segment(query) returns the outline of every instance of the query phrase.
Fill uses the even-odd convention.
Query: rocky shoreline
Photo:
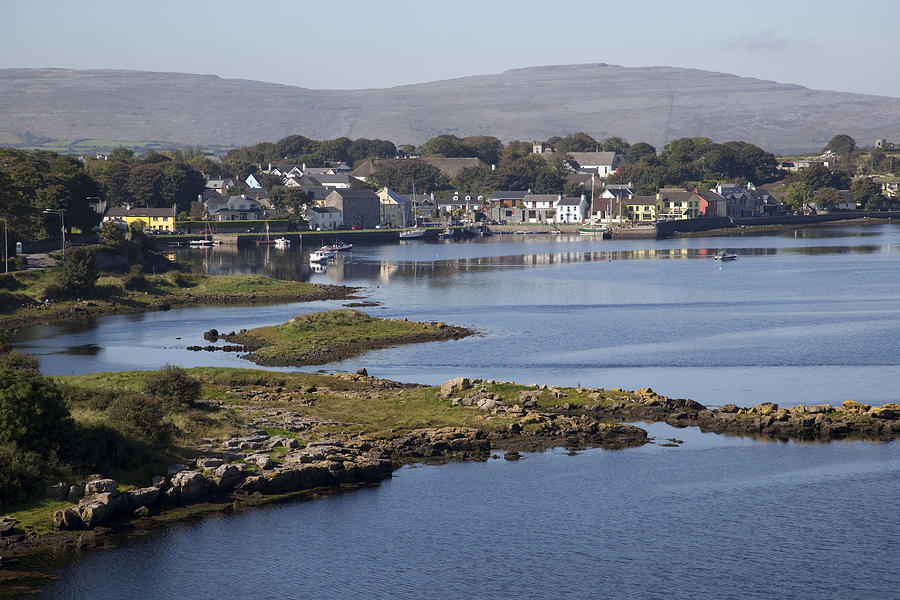
[[[53,513],[53,533],[37,535],[17,530],[14,519],[0,519],[0,582],[38,580],[41,574],[21,575],[14,563],[53,547],[65,557],[78,550],[105,544],[105,537],[143,531],[152,526],[214,510],[236,510],[299,495],[333,493],[361,486],[375,485],[409,462],[485,461],[503,451],[508,460],[520,459],[521,454],[560,446],[573,451],[589,447],[620,449],[654,442],[643,428],[623,423],[664,422],[676,427],[699,427],[701,431],[776,440],[825,441],[840,439],[890,440],[900,437],[900,403],[874,407],[849,401],[840,406],[820,405],[781,408],[771,402],[743,409],[731,404],[713,410],[689,399],[670,399],[647,388],[636,391],[528,386],[458,377],[441,385],[439,399],[448,407],[468,407],[479,412],[479,427],[437,427],[395,431],[381,436],[341,433],[302,443],[294,436],[347,424],[282,409],[257,410],[247,432],[221,441],[205,440],[192,462],[172,466],[141,488],[121,489],[116,481],[97,474],[82,481],[58,481],[46,486],[46,498],[69,503]],[[275,401],[308,406],[315,403],[316,388],[290,392],[278,388],[259,390],[232,389],[248,406],[259,407]],[[332,377],[366,387],[341,393],[358,398],[384,392],[400,395],[424,387],[370,378],[362,371],[356,374],[339,374]],[[490,390],[502,388],[515,393],[500,394]]]

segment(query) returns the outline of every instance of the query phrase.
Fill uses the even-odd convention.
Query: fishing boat
[[[320,250],[328,252],[335,252],[348,251],[352,249],[354,244],[350,243],[341,243],[335,242],[330,245],[323,245]]]
[[[401,240],[405,240],[422,238],[426,230],[418,228],[418,213],[415,206],[415,185],[413,182],[412,187],[412,195],[414,203],[413,211],[414,215],[414,224],[412,229],[407,230],[400,232],[399,236]]]
[[[412,229],[403,231],[399,235],[400,239],[415,239],[424,237],[425,230],[423,229]]]
[[[275,245],[275,240],[270,239],[270,235],[269,224],[266,220],[265,227],[265,238],[260,237],[260,238],[256,240],[256,246],[264,246]]]
[[[442,231],[438,233],[438,238],[443,239],[451,238],[455,236],[455,231],[451,228],[447,228]]]
[[[210,247],[214,245],[214,242],[211,238],[209,224],[207,221],[207,226],[203,233],[204,237],[201,239],[190,240],[188,243],[190,247]]]
[[[334,252],[323,251],[322,249],[310,253],[309,260],[312,263],[320,263],[325,262],[334,256]]]
[[[591,180],[592,185],[591,190],[591,199],[589,213],[589,219],[584,222],[577,230],[580,235],[598,235],[602,236],[606,234],[608,230],[607,226],[604,224],[598,223],[594,217],[594,179],[592,175]]]
[[[720,262],[733,261],[737,259],[737,255],[733,253],[728,253],[724,251],[714,256],[715,260]]]

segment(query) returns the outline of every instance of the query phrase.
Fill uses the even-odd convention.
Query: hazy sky
[[[388,87],[539,65],[605,62],[629,67],[663,65],[706,69],[824,89],[900,97],[900,0],[876,0],[797,2],[774,1],[626,0],[622,2],[523,0],[495,2],[488,0],[457,0],[446,2],[391,0],[296,1],[278,0],[255,2],[188,0],[114,1],[0,0],[0,67],[105,68],[204,73],[317,88]]]

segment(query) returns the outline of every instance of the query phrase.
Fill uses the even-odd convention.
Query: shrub
[[[0,444],[15,443],[24,451],[48,452],[69,436],[72,421],[59,390],[51,379],[41,376],[37,367],[37,362],[33,357],[7,353],[0,356]]]
[[[123,279],[123,288],[130,290],[136,290],[143,289],[146,285],[147,281],[142,271],[142,266],[138,264],[132,266],[128,274]]]
[[[17,280],[13,275],[7,274],[2,274],[0,277],[0,289],[11,291],[15,291],[24,287],[25,287],[22,283]]]
[[[201,382],[198,378],[190,376],[180,367],[167,364],[146,378],[144,385],[144,392],[164,402],[174,403],[176,407],[183,406],[191,406],[200,398]]]
[[[194,286],[195,282],[193,277],[180,271],[173,271],[169,276],[169,277],[173,284],[180,288],[184,288]]]
[[[96,264],[94,250],[87,248],[72,248],[57,271],[58,283],[76,295],[84,295],[90,292],[99,277],[99,271]]]
[[[57,385],[67,406],[70,410],[76,407],[85,408],[95,410],[106,410],[118,394],[109,390],[91,390],[63,383]]]
[[[118,395],[110,404],[106,411],[110,423],[125,435],[139,440],[156,444],[166,443],[169,439],[170,427],[162,422],[164,417],[162,403],[158,398],[144,394],[136,393]]]
[[[38,453],[30,451],[21,451],[14,442],[0,445],[0,505],[8,505],[23,502],[33,495],[39,493],[47,471],[45,462]]]
[[[10,312],[17,309],[25,304],[29,301],[28,297],[20,294],[16,294],[1,290],[0,291],[0,312]]]
[[[93,250],[88,248],[74,248],[69,251],[66,258],[55,270],[55,279],[46,285],[42,293],[42,298],[59,300],[88,295],[94,291],[94,285],[99,278],[99,274]]]

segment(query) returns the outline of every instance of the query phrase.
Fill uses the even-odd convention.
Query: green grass
[[[4,514],[8,514],[19,521],[15,528],[40,535],[52,532],[52,515],[59,509],[72,505],[68,502],[43,498],[34,502],[21,505],[14,505],[4,509]]]
[[[106,274],[99,278],[94,292],[82,300],[54,301],[50,304],[31,307],[16,306],[0,307],[0,326],[13,327],[34,322],[75,318],[120,312],[136,312],[174,305],[216,303],[295,302],[347,298],[352,289],[301,282],[274,279],[259,275],[222,275],[188,274],[173,272],[165,275],[145,275],[146,285],[137,290],[126,290],[123,285],[124,275]],[[45,287],[54,276],[50,271],[32,270],[11,274],[18,283],[14,294],[32,301],[40,301]]]
[[[368,350],[406,343],[444,339],[472,333],[458,328],[448,328],[442,323],[432,323],[376,318],[355,310],[343,309],[300,315],[285,324],[258,328],[242,332],[228,340],[244,344],[256,350],[248,358],[259,364],[275,366],[322,364],[360,354]]]

